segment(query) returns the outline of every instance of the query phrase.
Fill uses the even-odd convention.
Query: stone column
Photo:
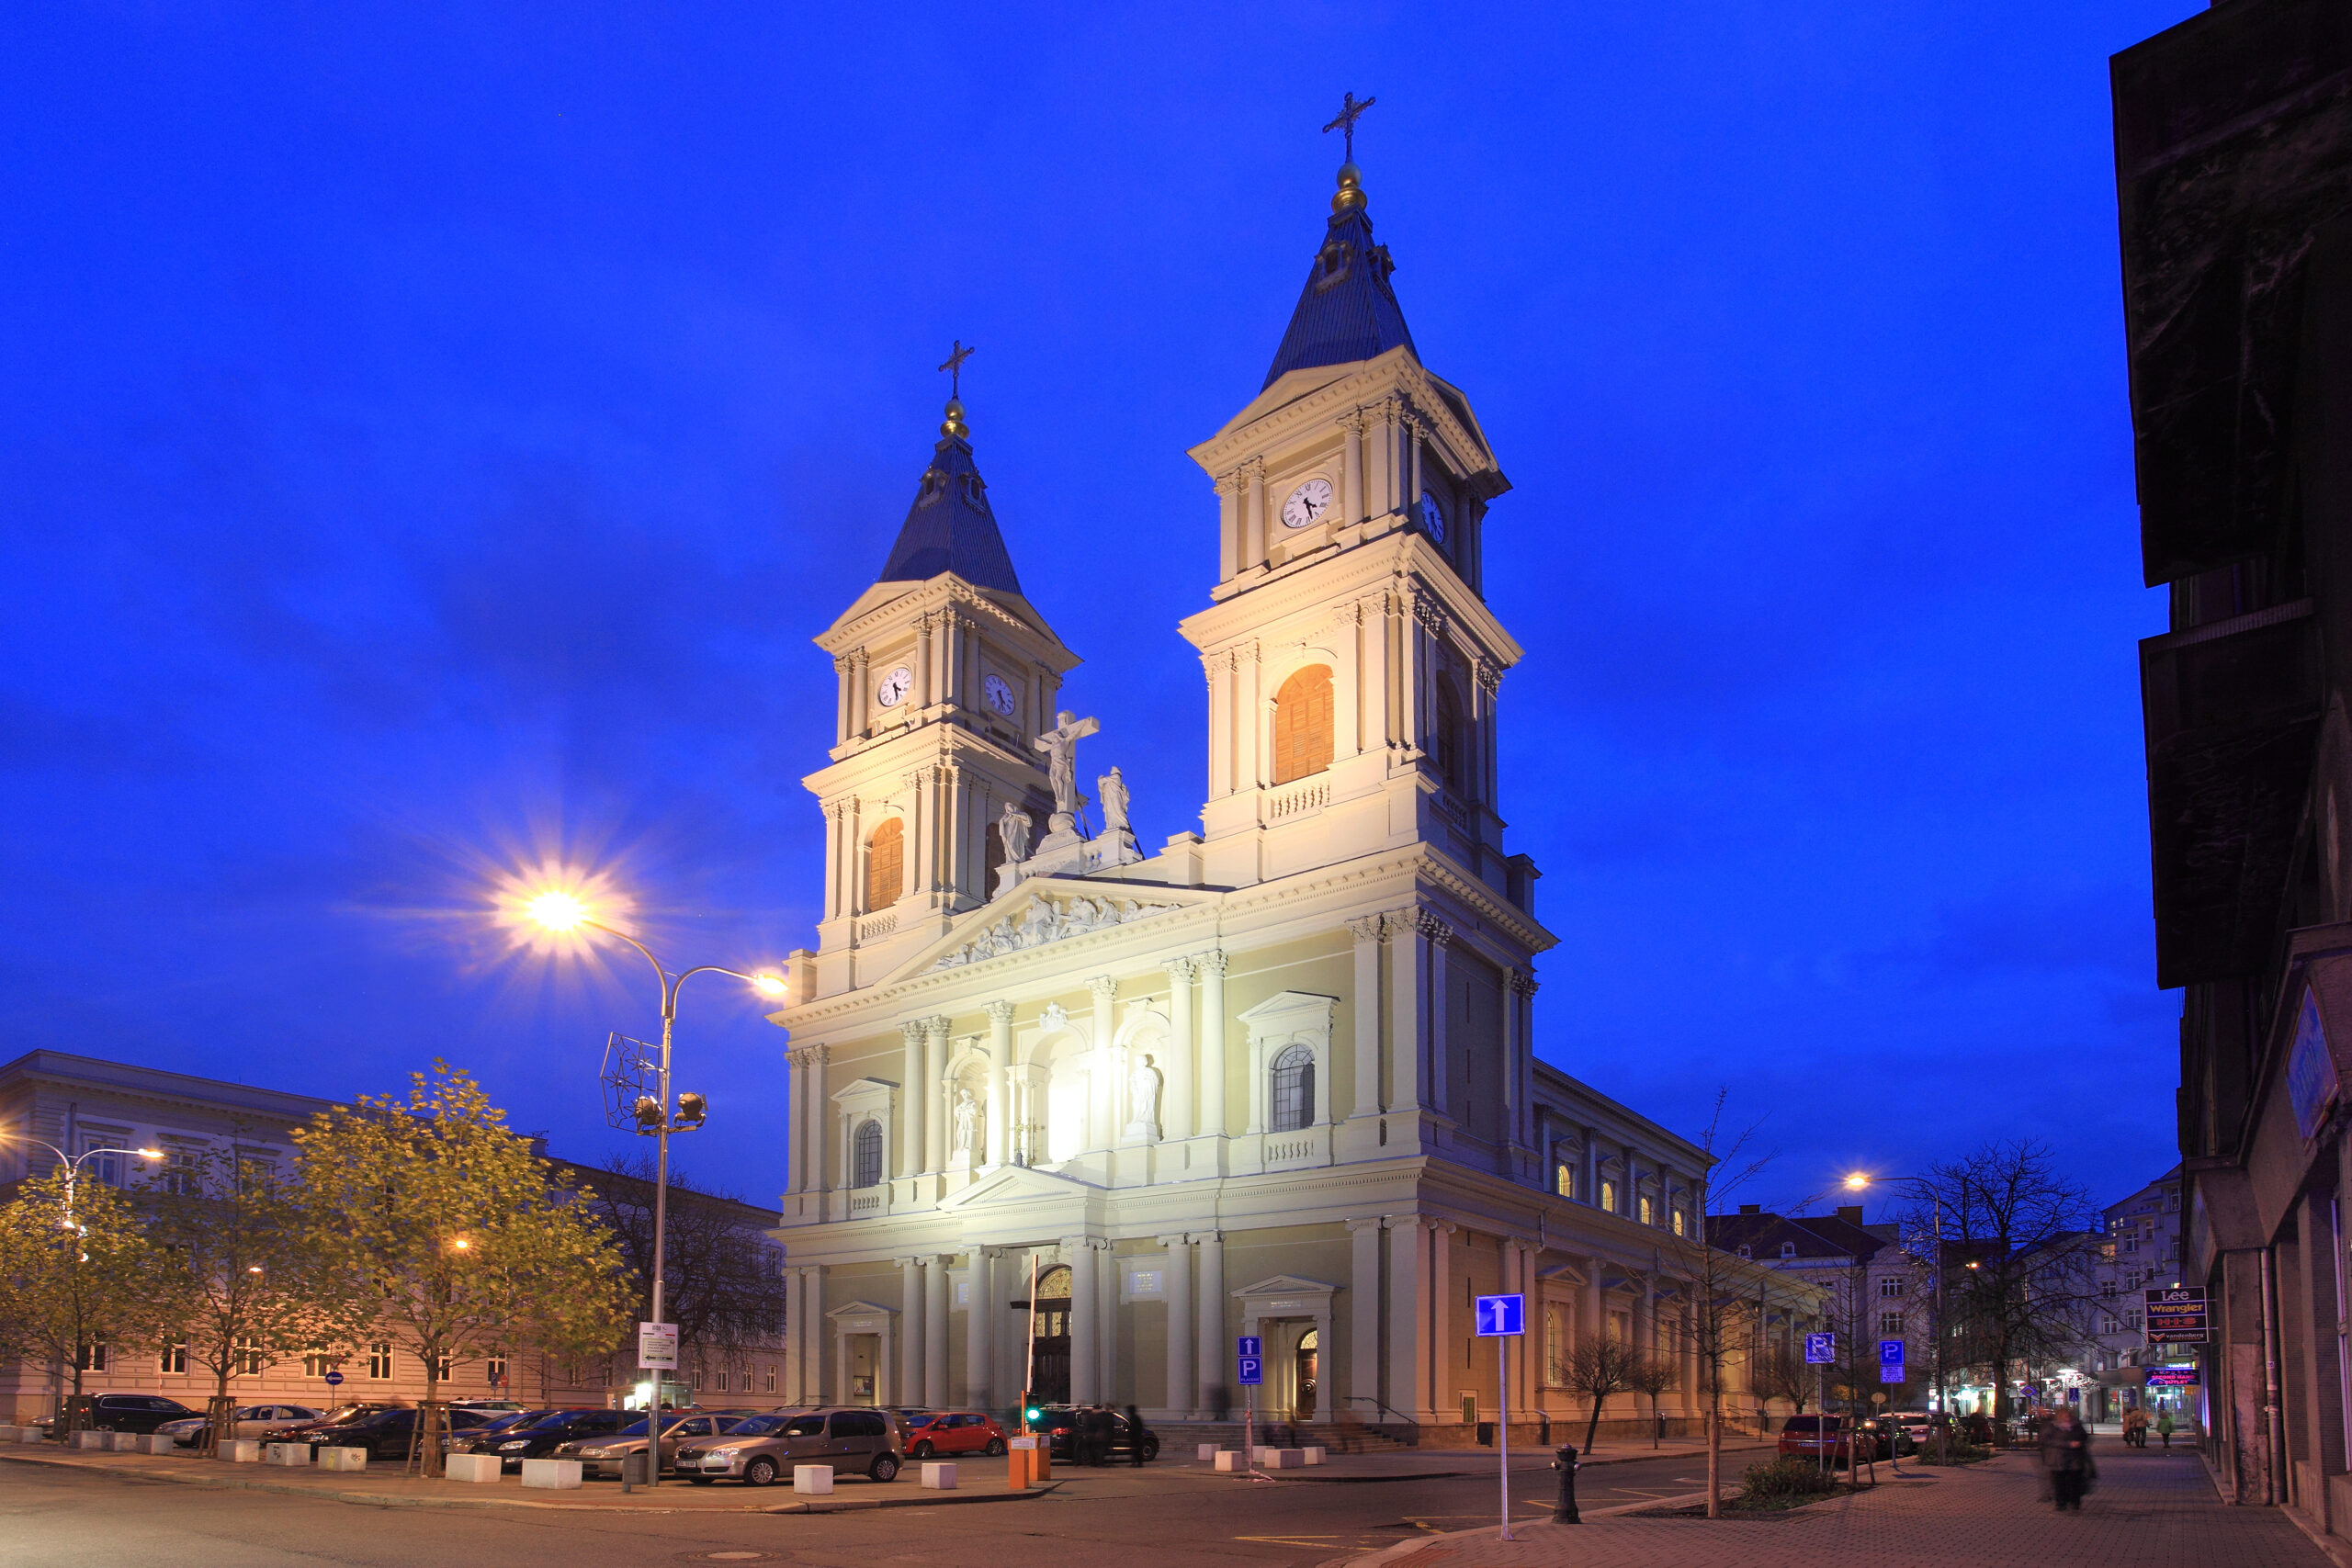
[[[1459,1424],[1458,1391],[1463,1372],[1460,1347],[1456,1344],[1453,1308],[1454,1295],[1451,1268],[1451,1238],[1457,1227],[1451,1222],[1428,1221],[1430,1238],[1430,1274],[1427,1294],[1429,1303],[1433,1408],[1440,1417]]]
[[[1502,1089],[1505,1104],[1504,1140],[1507,1145],[1528,1145],[1530,1139],[1526,1126],[1529,1081],[1525,1065],[1526,1042],[1523,1031],[1521,983],[1525,972],[1514,966],[1506,973],[1502,1007]]]
[[[1010,1123],[1012,1108],[1010,1077],[1013,1003],[1000,1000],[988,1003],[986,1010],[990,1027],[989,1039],[990,1065],[986,1131],[989,1163],[1001,1166],[1010,1160]]]
[[[1230,580],[1238,570],[1241,547],[1238,497],[1240,487],[1238,470],[1216,477],[1213,487],[1218,499],[1220,514],[1220,581]]]
[[[788,1065],[788,1126],[793,1130],[787,1138],[786,1194],[795,1195],[806,1188],[805,1168],[805,1139],[797,1134],[804,1118],[806,1097],[805,1049],[796,1048],[785,1052]]]
[[[1360,409],[1341,415],[1340,421],[1345,431],[1341,493],[1342,523],[1351,525],[1363,521],[1366,513],[1363,439],[1366,419]]]
[[[1377,914],[1350,920],[1347,925],[1353,939],[1353,986],[1351,1000],[1353,1021],[1353,1103],[1352,1117],[1377,1116],[1381,1107],[1380,1048],[1382,1005],[1379,982],[1380,944],[1385,919]]]
[[[1223,1136],[1227,1131],[1226,1102],[1227,1073],[1225,980],[1228,955],[1221,950],[1211,950],[1195,957],[1202,982],[1200,1117],[1200,1132],[1205,1134]]]
[[[924,1162],[925,1127],[928,1098],[924,1092],[923,1049],[925,1025],[918,1020],[902,1024],[902,1079],[899,1174],[905,1179],[934,1167]]]
[[[1377,1216],[1347,1220],[1352,1242],[1349,1303],[1351,1327],[1345,1405],[1369,1422],[1383,1419],[1376,1402],[1380,1392],[1380,1242],[1384,1221]],[[1327,1348],[1324,1359],[1331,1371],[1325,1373],[1326,1387],[1336,1383],[1337,1357]],[[1327,1395],[1321,1402],[1326,1407],[1338,1408],[1339,1398]]]
[[[827,1095],[827,1066],[830,1056],[830,1046],[820,1043],[807,1049],[808,1066],[803,1077],[808,1095],[803,1134],[806,1143],[804,1190],[820,1194],[830,1191],[832,1186],[827,1155],[827,1126],[831,1109]]]
[[[1073,1404],[1085,1405],[1099,1402],[1097,1255],[1093,1241],[1082,1235],[1063,1236],[1060,1244],[1071,1269],[1070,1342],[1070,1397]]]
[[[1428,1000],[1429,1101],[1440,1114],[1459,1117],[1451,1102],[1450,997],[1447,971],[1447,951],[1454,933],[1451,926],[1424,910],[1421,919],[1430,942],[1430,992]]]
[[[950,1020],[943,1015],[922,1021],[925,1032],[924,1077],[918,1088],[926,1103],[926,1168],[938,1171],[946,1168],[948,1119],[944,1100],[945,1066]]]
[[[967,1318],[967,1376],[964,1404],[969,1408],[984,1410],[990,1406],[990,1328],[996,1294],[992,1269],[993,1250],[977,1247],[968,1253],[968,1300]]]
[[[1432,1420],[1437,1396],[1430,1390],[1430,1323],[1424,1300],[1426,1271],[1426,1223],[1416,1216],[1395,1216],[1389,1220],[1388,1285],[1387,1403],[1397,1415],[1427,1423]]]
[[[1427,995],[1428,942],[1419,924],[1420,910],[1409,908],[1387,912],[1382,917],[1385,930],[1391,941],[1389,1019],[1391,1044],[1385,1109],[1391,1112],[1410,1111],[1424,1103],[1422,1066],[1428,1047],[1422,1000]]]
[[[1165,966],[1170,981],[1170,1040],[1165,1075],[1162,1140],[1172,1141],[1191,1137],[1196,1129],[1194,1088],[1198,1066],[1198,1050],[1193,1031],[1192,986],[1195,966],[1190,958],[1177,958]]]
[[[1194,1419],[1198,1394],[1194,1376],[1194,1352],[1192,1250],[1188,1235],[1182,1233],[1154,1238],[1167,1252],[1164,1290],[1167,1305],[1166,1371],[1163,1398],[1169,1420]]]
[[[1264,561],[1267,556],[1268,504],[1265,467],[1262,458],[1254,457],[1246,461],[1243,468],[1247,487],[1244,518],[1243,570],[1253,568]]]
[[[1111,1240],[1103,1239],[1092,1243],[1097,1251],[1097,1332],[1098,1394],[1105,1403],[1122,1399],[1115,1371],[1119,1322],[1120,1267]],[[1133,1397],[1140,1398],[1139,1389]]]
[[[1588,1259],[1586,1285],[1583,1293],[1581,1336],[1597,1338],[1606,1333],[1604,1287],[1603,1282],[1604,1260],[1596,1256]]]
[[[915,711],[919,713],[931,705],[933,700],[933,638],[932,617],[927,614],[918,617],[916,625],[917,651],[914,665],[916,686],[913,694]]]
[[[816,1266],[803,1269],[799,1317],[805,1399],[808,1404],[823,1404],[825,1385],[823,1354],[827,1325],[823,1312],[823,1266]]]
[[[1195,1371],[1200,1393],[1197,1403],[1202,1419],[1214,1421],[1225,1418],[1226,1384],[1229,1382],[1225,1328],[1227,1304],[1224,1285],[1222,1239],[1218,1232],[1194,1233],[1193,1239],[1199,1248],[1198,1297],[1199,1310],[1194,1317],[1199,1354]]]
[[[953,1258],[944,1255],[928,1255],[924,1259],[925,1306],[922,1325],[922,1379],[920,1386],[923,1402],[933,1409],[945,1405],[952,1396],[948,1386],[949,1359],[950,1269]]]
[[[1111,976],[1097,976],[1087,983],[1092,1000],[1091,1009],[1094,1069],[1090,1075],[1090,1149],[1108,1148],[1117,1142],[1119,1090],[1116,1059],[1112,1043],[1116,1030],[1113,1014],[1117,984]]]
[[[900,1398],[909,1403],[922,1397],[924,1387],[923,1364],[927,1302],[922,1258],[910,1256],[895,1259],[901,1272],[901,1310],[897,1346],[899,1362],[895,1388]]]

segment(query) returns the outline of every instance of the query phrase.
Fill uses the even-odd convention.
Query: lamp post
[[[82,1163],[99,1154],[126,1154],[151,1161],[163,1160],[165,1152],[158,1148],[127,1148],[111,1145],[98,1145],[85,1150],[80,1156],[71,1156],[53,1144],[24,1134],[2,1134],[19,1142],[50,1151],[64,1170],[64,1211],[59,1227],[75,1236],[76,1263],[88,1263],[88,1254],[81,1248],[87,1230],[75,1219],[75,1205]],[[62,1365],[59,1369],[59,1382],[62,1384]],[[62,1424],[67,1418],[61,1414],[58,1418]]]
[[[1940,1193],[1928,1178],[1917,1176],[1877,1178],[1859,1170],[1843,1179],[1846,1189],[1859,1193],[1877,1179],[1925,1188],[1930,1195],[1934,1242],[1935,1347],[1933,1380],[1935,1388],[1937,1421],[1934,1427],[1939,1464],[1949,1459],[1945,1434],[1950,1422],[1944,1386],[1944,1345],[1946,1337],[1943,1260],[1940,1218]]]
[[[638,1133],[657,1140],[657,1170],[652,1242],[650,1321],[658,1326],[664,1321],[666,1202],[670,1135],[700,1129],[707,1119],[707,1100],[699,1094],[686,1093],[676,1096],[677,1116],[671,1115],[673,1038],[678,995],[684,980],[705,971],[740,978],[764,996],[782,997],[788,988],[779,976],[764,973],[747,973],[715,964],[697,965],[673,975],[641,941],[591,918],[586,906],[573,895],[548,891],[530,899],[526,910],[533,920],[548,931],[560,933],[588,929],[619,939],[642,954],[656,971],[661,991],[661,1040],[655,1094],[639,1097],[634,1111]],[[652,1378],[647,1400],[648,1453],[655,1459],[647,1467],[646,1484],[657,1486],[661,1437],[660,1377]]]

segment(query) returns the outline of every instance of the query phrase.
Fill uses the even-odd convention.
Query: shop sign
[[[2203,1343],[2209,1337],[2208,1300],[2205,1287],[2175,1287],[2144,1291],[2145,1337],[2149,1344]]]
[[[2145,1385],[2152,1388],[2185,1388],[2198,1386],[2198,1373],[2194,1368],[2155,1368],[2148,1370]]]

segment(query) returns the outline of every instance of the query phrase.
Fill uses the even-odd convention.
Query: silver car
[[[580,1461],[584,1477],[620,1477],[627,1459],[643,1454],[646,1445],[647,1422],[642,1417],[609,1436],[579,1440],[558,1447],[549,1457]],[[673,1418],[662,1435],[663,1473],[673,1471],[676,1453],[682,1442],[707,1442],[734,1430],[747,1416],[737,1413],[691,1414]]]
[[[707,1441],[683,1444],[676,1452],[677,1472],[696,1484],[734,1478],[750,1486],[767,1486],[800,1464],[830,1464],[838,1475],[861,1473],[876,1482],[891,1482],[900,1471],[904,1434],[894,1413],[869,1407],[842,1407],[749,1416],[729,1432]]]
[[[289,1404],[240,1406],[236,1411],[232,1437],[238,1438],[267,1438],[296,1426],[317,1420],[322,1412],[311,1407]],[[202,1443],[209,1417],[198,1416],[165,1423],[156,1428],[157,1434],[170,1437],[177,1447],[190,1447]]]

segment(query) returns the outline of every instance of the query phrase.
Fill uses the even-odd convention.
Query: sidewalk
[[[1003,1459],[960,1465],[956,1491],[926,1491],[920,1488],[918,1467],[910,1466],[893,1483],[876,1483],[862,1478],[841,1478],[831,1496],[803,1497],[785,1483],[761,1490],[724,1483],[703,1486],[667,1479],[658,1487],[623,1494],[617,1482],[591,1482],[576,1491],[524,1489],[517,1475],[492,1485],[416,1478],[392,1472],[343,1472],[228,1462],[194,1457],[58,1450],[45,1444],[0,1447],[0,1461],[94,1472],[138,1481],[280,1494],[380,1506],[499,1507],[582,1513],[821,1513],[1028,1500],[1047,1495],[1055,1485],[1016,1492],[1006,1485],[1007,1465]]]
[[[1412,1449],[1348,1454],[1331,1453],[1320,1466],[1261,1472],[1280,1481],[1318,1483],[1403,1482],[1472,1474],[1494,1476],[1498,1463],[1495,1448]],[[1628,1446],[1604,1449],[1598,1456],[1578,1459],[1579,1472],[1622,1464],[1674,1460],[1703,1465],[1707,1450],[1702,1439],[1667,1439],[1657,1448]],[[1722,1450],[1724,1474],[1734,1476],[1758,1458],[1777,1450],[1777,1439],[1725,1441]],[[1229,1481],[1250,1479],[1245,1472],[1216,1472],[1196,1460],[1189,1448],[1182,1454],[1165,1450],[1152,1470],[1164,1471],[1174,1459],[1182,1473]],[[1515,1476],[1525,1471],[1550,1474],[1555,1450],[1512,1446],[1510,1468]],[[1055,1474],[1091,1472],[1057,1461]]]
[[[1719,1568],[1728,1561],[1747,1568],[1888,1568],[1912,1561],[1964,1559],[1973,1568],[2329,1568],[2329,1560],[2278,1509],[2223,1506],[2194,1453],[2128,1450],[2116,1444],[2099,1451],[2100,1478],[2082,1514],[2060,1515],[2038,1498],[2039,1480],[2028,1455],[2009,1454],[1971,1468],[1937,1469],[1789,1514],[1719,1520],[1619,1517],[1570,1527],[1533,1521],[1514,1525],[1515,1543],[1500,1542],[1493,1528],[1426,1538],[1348,1561],[1350,1568]]]

